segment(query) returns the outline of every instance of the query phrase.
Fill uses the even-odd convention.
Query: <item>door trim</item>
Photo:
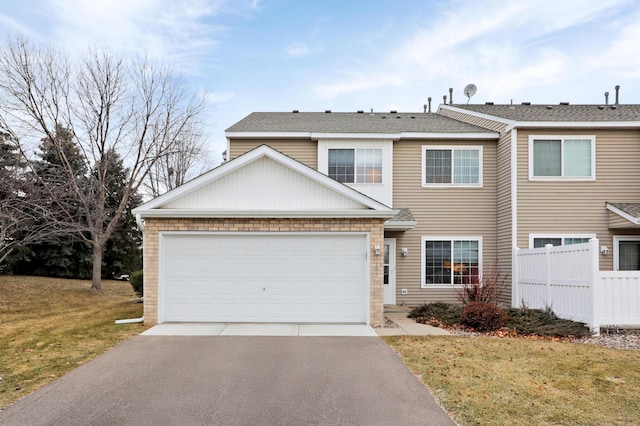
[[[383,303],[385,305],[396,305],[396,238],[384,238],[384,245],[389,245],[389,285],[388,283],[389,288],[387,292],[386,285],[383,284],[384,288]]]

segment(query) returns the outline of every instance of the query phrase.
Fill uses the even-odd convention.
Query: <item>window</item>
[[[474,187],[482,186],[482,147],[478,146],[474,147],[449,147],[423,146],[423,186],[451,186]]]
[[[591,238],[596,238],[596,234],[582,234],[578,235],[530,235],[530,248],[539,248],[544,247],[548,244],[555,246],[567,245],[580,244],[588,242]]]
[[[328,149],[328,175],[332,178],[343,183],[382,183],[382,149]]]
[[[640,239],[637,237],[614,237],[615,250],[616,254],[614,258],[614,270],[627,271],[640,271]]]
[[[423,247],[423,278],[422,282],[423,286],[449,284],[469,284],[479,279],[481,255],[480,256],[481,238],[450,239],[423,237],[422,241]]]
[[[531,180],[542,179],[595,180],[595,136],[555,137],[546,137],[530,136],[529,156],[530,160],[529,164],[530,176]]]

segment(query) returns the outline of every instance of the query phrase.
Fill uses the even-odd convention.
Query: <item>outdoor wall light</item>
[[[404,257],[408,256],[408,248],[404,247],[402,248],[401,249],[401,255]]]
[[[600,254],[604,255],[608,255],[609,253],[609,248],[606,246],[601,246],[600,249]]]
[[[380,255],[381,253],[381,249],[379,245],[375,245],[374,248],[374,254],[376,255]]]

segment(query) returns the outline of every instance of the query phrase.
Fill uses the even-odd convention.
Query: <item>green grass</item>
[[[596,346],[559,341],[525,338],[502,339],[487,337],[426,337],[399,336],[384,338],[401,357],[403,361],[438,398],[445,409],[462,425],[640,425],[640,351],[609,349]]]
[[[103,292],[99,294],[90,289],[90,281],[57,279],[40,277],[0,276],[0,409],[92,359],[131,336],[136,335],[148,328],[140,324],[114,325],[116,319],[142,317],[142,304],[132,302],[137,297],[128,282],[114,281],[103,281]]]

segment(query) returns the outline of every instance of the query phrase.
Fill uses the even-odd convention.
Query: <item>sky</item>
[[[227,143],[223,131],[253,111],[383,111],[420,112],[431,96],[434,112],[452,87],[454,103],[467,103],[462,89],[471,82],[478,87],[470,102],[603,104],[605,91],[613,100],[616,85],[620,85],[620,103],[640,103],[640,1],[632,0],[441,0],[30,0],[26,1],[0,0],[0,33],[6,35],[25,34],[33,43],[51,44],[79,57],[90,48],[103,48],[122,55],[143,55],[172,64],[194,91],[207,93],[209,108],[206,119],[208,144],[214,164],[220,162]]]

